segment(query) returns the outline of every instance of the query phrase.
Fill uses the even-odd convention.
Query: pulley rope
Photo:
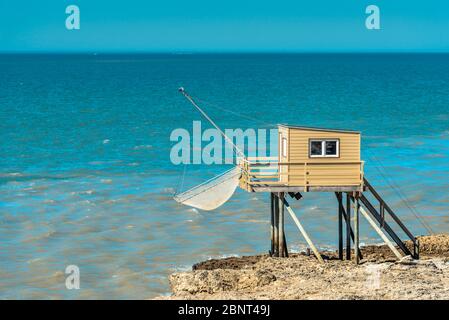
[[[227,175],[232,172],[236,168],[232,168],[200,184],[195,186],[188,190],[187,190],[181,194],[185,194],[192,193],[192,194],[182,200],[184,201],[188,200],[197,195],[201,193],[203,193],[214,187],[215,185],[210,186],[207,188],[201,188],[204,186],[211,183],[213,181],[218,181],[218,180],[223,178],[223,176]],[[220,181],[220,183],[221,183],[228,180],[232,178],[237,174],[234,175],[229,177],[225,179]],[[201,190],[196,193],[193,193],[194,189],[195,190]]]
[[[182,173],[180,181],[179,180],[178,185],[173,195],[174,196],[178,194],[183,189],[184,185],[185,178],[187,165],[185,162],[183,168],[183,173]]]
[[[201,101],[198,99],[194,99],[185,91],[183,87],[179,88],[179,92],[182,93],[185,98],[189,100],[194,107],[216,128],[225,139],[233,148],[236,153],[242,157],[242,161],[246,161],[246,156],[233,142],[218,126],[208,115],[196,102],[195,100]],[[236,168],[232,168],[224,173],[212,178],[207,181],[182,193],[185,194],[206,184],[214,180],[217,180],[226,174],[227,174]],[[185,163],[182,177],[178,186],[177,190],[175,190],[174,196],[180,195],[179,191],[183,189],[185,180],[186,170],[187,165]],[[240,170],[245,171],[243,167]]]
[[[217,105],[203,100],[198,98],[196,98],[196,100],[203,103],[203,104],[222,111],[232,114],[241,118],[253,121],[258,122],[266,126],[273,127],[271,126],[276,126],[276,124],[268,123],[262,120],[234,111]]]
[[[202,108],[198,106],[198,105],[192,97],[185,91],[183,87],[179,88],[179,92],[184,95],[199,112],[216,128],[229,144],[233,147],[234,151],[238,154],[244,159],[246,159],[246,157],[243,151],[238,148],[233,142],[218,126],[207,114],[206,112],[202,110]]]
[[[434,232],[428,223],[424,219],[412,204],[410,204],[406,197],[403,193],[400,187],[393,181],[388,177],[388,174],[385,168],[381,162],[373,153],[368,150],[365,150],[370,154],[369,157],[377,162],[379,166],[375,166],[376,170],[378,171],[385,181],[401,200],[404,204],[410,211],[425,229],[432,235]]]

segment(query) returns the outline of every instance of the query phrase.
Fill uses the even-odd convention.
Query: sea
[[[175,129],[192,130],[193,121],[201,121],[204,129],[212,127],[177,90],[183,86],[221,128],[272,129],[279,123],[357,130],[362,131],[362,158],[365,162],[365,175],[415,236],[448,231],[449,225],[449,54],[226,54],[2,54],[0,60],[0,299],[149,299],[170,294],[168,276],[172,273],[190,270],[193,263],[213,258],[265,254],[269,251],[269,195],[265,193],[249,193],[239,189],[227,203],[214,211],[203,211],[181,205],[173,200],[173,195],[231,168],[225,164],[173,164],[170,154],[175,142],[169,138]],[[322,249],[335,249],[337,244],[338,206],[333,193],[305,193],[300,201],[289,201],[315,243]],[[287,242],[290,252],[299,252],[307,247],[290,217],[286,217]],[[361,217],[361,242],[365,244],[382,242]],[[73,266],[79,271],[79,290],[70,285]]]

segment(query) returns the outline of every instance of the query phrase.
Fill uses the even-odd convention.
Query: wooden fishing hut
[[[173,197],[177,202],[204,210],[215,210],[231,197],[237,186],[249,192],[265,192],[270,194],[271,234],[271,242],[270,255],[277,257],[287,257],[288,253],[284,229],[286,209],[309,246],[319,261],[323,262],[321,255],[290,205],[288,197],[299,201],[307,192],[322,192],[333,193],[337,201],[338,229],[338,252],[340,260],[351,260],[351,251],[354,251],[354,258],[357,264],[362,257],[359,246],[359,237],[360,215],[364,217],[399,260],[408,255],[414,258],[419,258],[419,242],[364,176],[364,163],[361,159],[361,133],[357,131],[288,125],[282,124],[278,125],[278,144],[279,148],[277,157],[247,157],[182,87],[178,90],[220,133],[234,149],[239,160],[235,168]],[[408,238],[413,244],[409,249],[398,234],[398,230]]]
[[[361,159],[361,133],[357,131],[308,127],[281,124],[277,126],[279,131],[278,144],[279,148],[277,157],[248,157],[241,162],[242,172],[239,186],[249,192],[266,192],[270,194],[271,210],[271,244],[270,255],[278,257],[288,256],[284,227],[284,213],[286,208],[318,260],[322,261],[320,254],[286,199],[290,196],[293,200],[300,200],[306,192],[323,192],[334,193],[338,204],[338,248],[339,258],[343,260],[345,251],[346,259],[351,260],[352,243],[354,248],[354,255],[357,263],[362,256],[359,247],[359,235],[360,215],[362,215],[385,242],[399,259],[408,254],[415,258],[419,258],[419,245],[417,240],[364,176],[364,163]],[[395,224],[413,243],[412,252],[389,224]],[[385,218],[390,217],[388,224]]]

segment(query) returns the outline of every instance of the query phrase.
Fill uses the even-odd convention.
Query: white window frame
[[[339,139],[310,139],[309,142],[309,157],[312,158],[338,158],[340,154],[340,148]],[[334,155],[326,155],[326,142],[336,142],[336,154]],[[322,150],[322,151],[321,155],[313,155],[311,154],[312,148],[312,142],[321,142]]]
[[[282,157],[286,158],[287,156],[287,146],[288,148],[287,142],[287,138],[285,137],[281,137],[281,153]]]

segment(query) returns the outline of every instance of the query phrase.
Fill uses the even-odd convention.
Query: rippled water
[[[213,212],[203,212],[178,205],[172,199],[184,167],[172,165],[169,158],[171,130],[180,127],[191,128],[193,121],[201,118],[176,91],[181,85],[200,98],[246,116],[242,118],[207,105],[208,111],[223,128],[269,128],[268,123],[286,123],[354,129],[363,131],[363,158],[366,162],[366,175],[387,199],[414,233],[426,233],[391,185],[401,185],[401,191],[436,231],[445,233],[449,225],[449,55],[174,55],[108,56],[11,56],[0,56],[0,298],[149,298],[169,292],[167,277],[171,272],[187,269],[195,262],[212,257],[266,252],[269,246],[268,195],[239,192],[224,206]],[[306,194],[302,200],[293,204],[311,235],[321,247],[334,247],[336,243],[336,202],[332,194]],[[186,185],[195,185],[224,170],[226,166],[197,166],[186,168]],[[81,290],[65,290],[65,267],[71,264],[79,266],[81,273]],[[301,250],[305,245],[287,217],[287,240],[291,250]],[[378,242],[375,236],[364,224],[361,229],[363,242]]]

